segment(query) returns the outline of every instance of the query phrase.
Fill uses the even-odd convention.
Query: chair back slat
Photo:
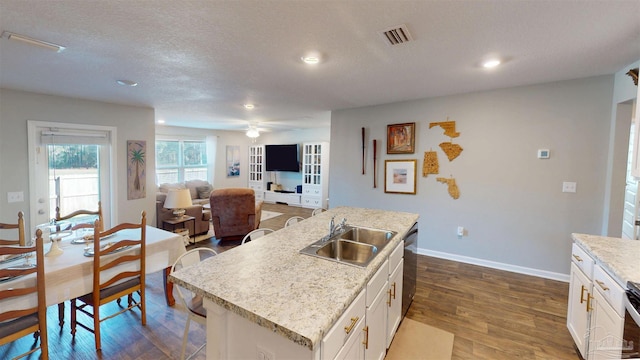
[[[98,217],[97,221],[104,226],[104,221],[102,211],[101,203],[99,200],[98,205],[98,210],[86,210],[82,209],[78,210],[66,215],[60,215],[60,208],[56,207],[55,221],[59,221],[72,220],[73,218],[84,215],[88,216],[93,215]],[[71,224],[70,230],[76,230],[82,228],[92,228],[94,223],[86,223]],[[102,231],[104,227],[100,227],[100,231]],[[57,229],[58,232],[62,229]]]
[[[0,346],[18,339],[32,333],[38,333],[40,338],[40,346],[32,348],[20,357],[35,351],[39,348],[41,352],[41,359],[48,360],[48,341],[46,321],[46,301],[44,271],[44,258],[42,230],[38,229],[32,246],[10,246],[0,245],[0,256],[23,255],[28,256],[35,251],[35,265],[31,267],[20,266],[8,267],[0,271],[0,276],[20,277],[20,279],[7,281],[15,281],[14,285],[0,291],[0,322],[10,321],[34,314],[37,314],[38,321],[34,324],[25,322],[23,326],[17,326],[11,333],[0,339]],[[19,221],[18,229],[24,231],[24,221]],[[22,213],[19,213],[19,220],[23,220]],[[33,297],[36,301],[30,301],[29,297]]]
[[[25,232],[24,221],[24,214],[21,210],[18,214],[18,219],[17,223],[0,223],[0,230],[8,230],[0,232],[0,246],[13,245],[25,246],[26,244]],[[9,239],[1,238],[3,237],[12,230],[17,230],[17,234]]]

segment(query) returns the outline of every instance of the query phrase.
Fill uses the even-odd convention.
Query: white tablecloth
[[[93,258],[84,256],[84,248],[88,245],[82,244],[72,244],[71,241],[75,236],[69,236],[61,240],[60,245],[64,252],[56,257],[45,257],[45,270],[46,300],[48,306],[87,294],[92,292],[93,270]],[[180,255],[186,252],[182,237],[174,233],[152,227],[146,226],[146,274],[153,273],[171,266]],[[32,284],[35,282],[35,275],[31,275],[0,284],[0,289],[14,287],[18,284],[28,282]],[[17,298],[9,302],[3,302],[1,307],[13,307],[12,303],[26,300]],[[17,262],[1,264],[0,267],[5,267],[17,264],[21,264],[23,260]],[[101,240],[101,243],[116,241],[117,238]],[[125,251],[140,252],[139,246]],[[45,254],[49,248],[49,245],[45,245]],[[134,231],[139,235],[139,230],[125,230]],[[35,261],[34,257],[31,261]]]

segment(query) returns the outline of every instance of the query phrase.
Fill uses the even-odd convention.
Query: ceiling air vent
[[[381,33],[386,40],[389,45],[395,45],[402,44],[413,40],[406,25],[402,25],[396,26],[382,31]]]

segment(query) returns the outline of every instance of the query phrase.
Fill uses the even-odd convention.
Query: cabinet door
[[[387,295],[388,283],[385,281],[385,285],[381,288],[373,301],[367,309],[366,315],[365,348],[365,358],[368,360],[383,360],[386,354],[386,345],[387,328],[386,324],[387,320]],[[385,272],[385,279],[386,279],[386,270]]]
[[[388,294],[388,301],[389,299],[388,307],[387,330],[387,337],[386,346],[388,349],[396,332],[401,320],[402,301],[403,271],[404,259],[402,259],[396,268],[389,277]]]
[[[589,322],[589,312],[587,308],[588,297],[591,296],[591,282],[572,261],[571,266],[569,296],[568,302],[567,319],[567,327],[582,357],[586,358],[588,328]]]
[[[592,310],[591,317],[589,343],[588,360],[613,359],[620,359],[621,355],[622,337],[624,324],[624,320],[606,301],[599,291],[594,291],[592,302],[593,312]]]
[[[365,347],[364,343],[365,339],[364,323],[365,323],[364,319],[361,319],[358,325],[356,325],[359,332],[350,337],[343,347],[338,353],[335,358],[335,360],[365,360]]]

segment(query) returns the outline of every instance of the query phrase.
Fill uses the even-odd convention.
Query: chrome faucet
[[[344,230],[346,223],[346,218],[343,218],[340,223],[336,226],[334,221],[335,217],[336,216],[332,216],[329,226],[329,234],[327,238],[327,239],[332,237],[333,236],[338,232]]]

